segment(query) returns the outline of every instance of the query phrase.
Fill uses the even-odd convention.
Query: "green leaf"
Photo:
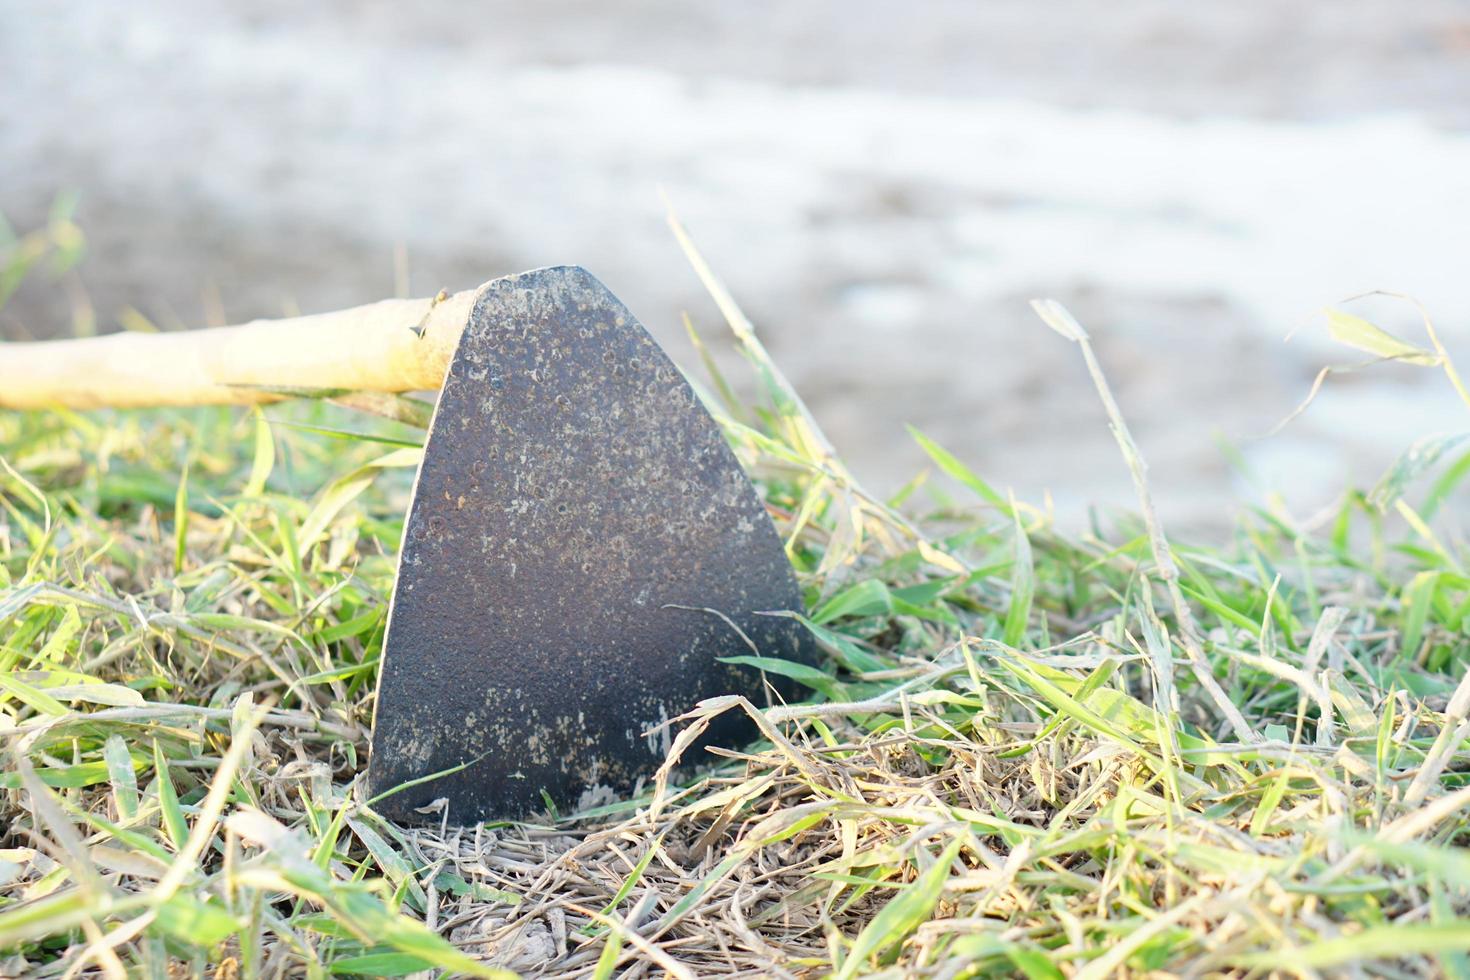
[[[918,606],[928,606],[935,602],[958,581],[958,577],[941,577],[917,584],[889,589],[894,601],[900,601]]]
[[[44,785],[54,788],[76,788],[101,784],[109,781],[110,774],[104,762],[90,762],[65,766],[49,767],[35,770],[36,775]],[[0,772],[0,788],[16,789],[22,786],[19,772],[12,770]]]
[[[374,669],[380,662],[380,658],[376,657],[360,663],[348,663],[336,668],[312,673],[300,678],[300,683],[309,685],[327,683],[356,675]]]
[[[1402,620],[1400,625],[1402,633],[1401,646],[1402,655],[1412,660],[1416,657],[1423,637],[1433,599],[1437,589],[1441,573],[1437,571],[1424,571],[1414,576],[1403,590],[1401,597]]]
[[[1368,495],[1368,502],[1384,513],[1404,492],[1408,485],[1436,464],[1445,453],[1461,445],[1470,437],[1470,432],[1448,435],[1434,435],[1418,439],[1400,456]]]
[[[493,887],[480,881],[469,882],[453,872],[441,871],[434,879],[434,885],[443,893],[458,897],[467,895],[484,902],[499,902],[511,905],[520,905],[523,899],[517,894]]]
[[[293,926],[338,939],[351,940],[354,932],[328,912],[305,913],[292,919]]]
[[[845,616],[867,616],[893,612],[892,598],[886,584],[881,579],[867,579],[835,595],[811,614],[812,621],[823,624]]]
[[[181,891],[157,907],[155,924],[168,935],[194,946],[214,947],[235,933],[241,926],[240,921],[218,906]]]
[[[202,612],[191,615],[190,621],[198,626],[213,630],[263,632],[294,639],[298,639],[290,628],[279,623],[267,620],[225,613]]]
[[[188,837],[188,827],[171,778],[166,758],[159,743],[155,741],[153,745],[155,772],[155,782],[159,796],[164,830],[176,850],[181,849]]]
[[[275,445],[271,427],[260,408],[257,406],[252,408],[255,425],[254,453],[251,470],[243,494],[248,497],[259,496],[264,490],[275,463]]]
[[[1278,947],[1270,951],[1240,957],[1238,961],[1243,966],[1296,972],[1322,969],[1374,960],[1402,961],[1405,957],[1421,954],[1470,950],[1470,920],[1456,919],[1448,922],[1433,924],[1415,923],[1405,924],[1393,923],[1369,926],[1356,932],[1289,949]]]
[[[1261,622],[1233,608],[1221,600],[1191,588],[1187,585],[1180,585],[1186,595],[1196,599],[1207,609],[1226,621],[1248,632],[1253,636],[1260,636]]]
[[[71,642],[82,627],[82,622],[76,606],[67,606],[61,622],[33,660],[34,663],[62,663],[69,659]],[[0,614],[0,621],[5,617]]]
[[[297,538],[298,555],[303,559],[343,508],[370,486],[382,470],[387,468],[416,466],[422,462],[423,450],[419,448],[402,448],[381,456],[368,464],[337,479],[327,486],[301,525]]]
[[[855,977],[867,967],[869,960],[887,950],[897,951],[898,944],[930,917],[941,896],[952,865],[959,852],[962,842],[954,839],[931,866],[917,877],[913,883],[895,896],[861,931],[837,975],[842,980]]]
[[[189,524],[188,485],[190,464],[186,460],[177,487],[174,504],[175,542],[174,569],[176,574],[182,571],[186,554],[186,542]]]
[[[1339,342],[1382,358],[1398,360],[1423,366],[1437,366],[1441,360],[1434,352],[1402,341],[1366,320],[1338,310],[1328,310],[1328,315],[1330,335]]]
[[[823,671],[807,664],[777,658],[748,655],[718,658],[719,662],[747,666],[792,679],[834,700],[846,700],[846,689],[842,684]]]
[[[1282,772],[1272,783],[1263,794],[1253,814],[1249,829],[1252,836],[1259,838],[1269,829],[1270,819],[1278,807],[1288,786],[1289,776],[1288,772]]]
[[[67,708],[54,698],[40,690],[22,681],[14,674],[0,673],[0,691],[7,693],[41,713],[57,717],[63,716],[68,713]]]
[[[907,430],[917,443],[942,471],[976,493],[981,497],[1006,513],[1011,513],[1011,506],[1009,501],[976,475],[955,456],[910,425]]]
[[[1434,483],[1425,498],[1419,510],[1426,521],[1432,518],[1446,498],[1465,478],[1470,471],[1470,453],[1466,453],[1457,458]]]
[[[514,975],[487,966],[468,956],[420,922],[393,911],[361,884],[340,881],[311,862],[294,834],[287,834],[266,845],[288,865],[279,872],[281,885],[324,906],[357,936],[365,937],[458,975],[468,975],[500,980]]]
[[[960,935],[952,948],[954,954],[970,960],[979,961],[1004,957],[1026,980],[1063,980],[1065,974],[1042,953],[1005,940],[991,933]],[[981,971],[980,976],[1001,975],[992,971]]]
[[[386,977],[398,977],[430,969],[434,964],[411,954],[390,951],[386,952],[372,952],[356,956],[347,957],[333,961],[328,966],[329,972],[335,975],[352,975]]]
[[[351,619],[317,631],[313,636],[321,643],[332,643],[370,631],[385,617],[386,606],[378,605]]]
[[[100,916],[104,896],[73,888],[0,911],[0,950],[8,950],[21,942],[64,933],[86,921]],[[108,911],[117,914],[127,907],[141,905],[141,897],[131,901],[115,904]]]
[[[132,759],[126,744],[121,735],[113,734],[104,743],[103,755],[107,766],[119,820],[125,824],[137,815],[139,807],[139,797],[137,781]]]
[[[61,701],[92,703],[112,707],[142,707],[147,703],[139,691],[117,684],[106,683],[88,678],[76,683],[66,683],[44,688],[46,693]]]
[[[1005,954],[1014,966],[1029,980],[1064,980],[1065,974],[1048,958],[1038,950],[1028,949],[1016,944],[1008,944]]]
[[[637,884],[662,845],[662,836],[647,848],[642,856],[636,863],[613,897],[601,910],[601,914],[605,916],[611,916],[632,891]]]
[[[4,625],[10,618],[16,614],[45,589],[45,583],[36,583],[0,594],[0,625]],[[68,607],[74,615],[75,607]],[[80,625],[79,619],[77,625]]]
[[[622,934],[611,930],[594,969],[593,980],[610,980],[617,962],[621,955],[623,944]]]
[[[420,449],[423,444],[422,440],[408,439],[373,433],[366,433],[311,424],[275,419],[272,424],[341,440],[356,442],[372,442],[392,446],[414,449]]]
[[[1029,621],[1034,597],[1035,583],[1032,553],[1028,538],[1017,515],[1014,520],[1015,528],[1015,558],[1012,576],[1012,592],[1003,627],[1002,641],[1009,647],[1018,648],[1023,640]]]
[[[1088,704],[1080,702],[1047,677],[1041,665],[1033,665],[1014,657],[1002,657],[997,662],[1004,668],[1022,679],[1039,695],[1049,702],[1060,712],[1072,718],[1091,730],[1116,741],[1143,757],[1159,772],[1164,768],[1162,761],[1106,716]],[[1152,716],[1153,712],[1124,693],[1103,688],[1090,695],[1088,700],[1111,701],[1107,706],[1111,714],[1123,713],[1126,724],[1147,734],[1157,731],[1157,725],[1147,726],[1142,719]]]
[[[1359,831],[1352,831],[1342,834],[1349,842],[1366,849],[1390,861],[1433,874],[1462,888],[1470,887],[1470,849],[1414,843],[1394,843],[1371,837]]]
[[[345,822],[364,845],[375,860],[387,879],[396,886],[406,884],[416,904],[421,908],[427,899],[422,887],[417,880],[409,863],[375,830],[361,820],[348,816]]]
[[[891,666],[867,651],[860,644],[842,634],[815,623],[803,616],[793,614],[816,638],[820,646],[845,668],[858,673],[881,671]]]

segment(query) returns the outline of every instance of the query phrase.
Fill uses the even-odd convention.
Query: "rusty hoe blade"
[[[757,670],[720,661],[758,653],[811,663],[814,647],[799,622],[761,612],[801,609],[801,596],[773,524],[715,424],[680,373],[634,317],[599,281],[580,268],[559,266],[495,280],[478,297],[438,401],[405,530],[381,668],[369,770],[371,796],[403,787],[375,805],[380,813],[407,822],[428,820],[421,810],[442,798],[453,823],[529,815],[551,803],[566,810],[610,801],[626,794],[660,765],[675,733],[664,723],[711,696],[740,693],[761,705],[771,693]],[[754,735],[745,713],[727,710],[697,744],[738,745]],[[789,681],[767,675],[778,697],[791,696]],[[706,752],[690,750],[685,760],[711,761]]]

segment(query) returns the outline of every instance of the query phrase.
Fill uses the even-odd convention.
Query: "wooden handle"
[[[333,388],[395,392],[439,388],[480,288],[432,299],[388,300],[343,311],[286,319],[253,321],[243,325],[159,334],[123,333],[91,338],[45,342],[0,344],[0,408],[33,409],[60,406],[78,408],[259,403],[280,400],[281,395],[244,386],[280,388]]]

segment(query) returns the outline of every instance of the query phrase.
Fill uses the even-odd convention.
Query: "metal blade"
[[[580,268],[559,266],[496,280],[479,297],[441,392],[407,521],[382,661],[369,772],[372,796],[462,765],[458,771],[413,785],[374,805],[400,821],[427,819],[414,811],[443,797],[453,823],[526,815],[553,803],[564,810],[609,801],[627,793],[661,763],[674,732],[645,733],[711,696],[740,693],[766,704],[760,672],[719,661],[753,652],[811,663],[814,646],[800,623],[762,611],[802,609],[801,596],[773,524],[715,424],[677,369],[627,309],[596,279]],[[737,746],[754,732],[742,712],[724,713],[702,741]],[[788,681],[768,676],[782,698],[793,694]]]

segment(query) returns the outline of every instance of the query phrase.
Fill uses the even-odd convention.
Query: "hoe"
[[[581,267],[552,267],[496,279],[470,291],[425,301],[392,300],[342,312],[195,331],[0,345],[0,408],[189,405],[272,401],[293,388],[393,392],[440,389],[404,530],[376,697],[368,783],[385,815],[412,823],[442,800],[452,823],[525,816],[552,804],[573,810],[628,794],[662,762],[671,742],[669,722],[705,698],[738,693],[759,701],[793,694],[787,682],[726,661],[752,652],[810,663],[813,641],[787,612],[801,610],[801,596],[774,525],[714,422],[671,361],[618,299]],[[752,733],[745,720],[726,712],[696,744],[736,744]]]

